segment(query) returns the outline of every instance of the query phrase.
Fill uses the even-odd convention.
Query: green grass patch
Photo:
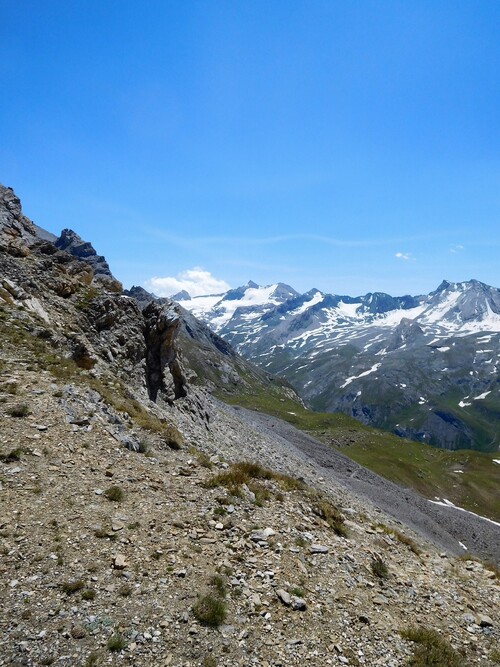
[[[339,413],[324,413],[308,410],[287,396],[262,392],[219,397],[228,403],[255,410],[280,418],[345,455],[376,473],[404,487],[411,487],[426,498],[444,497],[461,507],[500,522],[500,496],[498,492],[498,466],[493,461],[495,454],[466,450],[449,451],[401,438],[389,433],[363,425],[349,416]]]

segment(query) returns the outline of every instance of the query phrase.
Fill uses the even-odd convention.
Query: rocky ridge
[[[314,289],[300,296],[292,287],[280,284],[261,287],[252,283],[224,294],[180,300],[180,304],[205,321],[241,354],[265,370],[288,379],[303,400],[315,410],[345,413],[364,423],[428,444],[449,449],[472,449],[491,452],[498,451],[500,395],[498,381],[500,362],[500,290],[475,280],[459,283],[444,282],[429,295],[393,297],[383,293],[371,293],[357,297],[326,294]]]

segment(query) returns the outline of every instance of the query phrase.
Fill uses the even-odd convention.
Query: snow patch
[[[435,500],[429,500],[431,503],[445,507],[451,508],[470,514],[495,525],[500,527],[500,523],[499,523],[470,511],[455,505],[455,504],[448,500],[444,498],[442,499],[438,498]]]
[[[473,400],[482,400],[486,398],[487,395],[491,393],[491,389],[490,391],[487,391],[481,394],[476,397],[473,398]]]
[[[340,388],[344,388],[353,381],[362,377],[364,377],[376,371],[382,365],[379,363],[375,363],[371,368],[357,376],[352,376],[346,379],[346,381],[340,387]]]

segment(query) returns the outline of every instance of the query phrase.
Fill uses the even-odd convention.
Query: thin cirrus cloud
[[[209,272],[201,267],[196,267],[183,271],[177,274],[177,276],[154,277],[146,281],[146,287],[154,292],[156,295],[161,297],[170,296],[184,290],[188,292],[191,297],[222,293],[230,289],[230,285],[224,280],[218,279]]]
[[[449,252],[453,254],[460,252],[464,249],[464,246],[460,244],[456,244],[451,246]]]
[[[302,233],[259,237],[219,236],[198,237],[194,236],[186,237],[175,235],[157,228],[145,227],[145,232],[181,247],[207,246],[212,244],[219,245],[239,245],[243,246],[256,245],[271,245],[289,242],[311,242],[340,247],[370,247],[385,246],[398,243],[404,243],[434,239],[447,234],[431,234],[400,238],[385,238],[341,239],[322,235]]]

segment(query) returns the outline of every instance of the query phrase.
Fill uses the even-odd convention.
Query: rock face
[[[65,229],[54,243],[48,238],[41,238],[34,224],[22,214],[20,200],[11,189],[0,186],[0,250],[5,277],[0,277],[0,298],[5,302],[25,308],[43,320],[46,328],[43,333],[82,369],[93,370],[99,375],[107,368],[112,367],[114,372],[125,373],[155,401],[161,391],[165,400],[170,401],[187,395],[186,384],[178,357],[175,341],[180,327],[179,316],[171,302],[167,308],[153,303],[144,317],[135,300],[121,295],[121,284],[114,278],[104,257],[98,255],[90,243],[84,241],[73,231]]]
[[[173,398],[181,398],[187,396],[186,381],[179,363],[175,343],[180,324],[180,318],[173,305],[167,306],[162,306],[152,301],[144,310],[146,350],[146,380],[149,396],[152,401],[156,401],[159,391],[167,392],[167,386],[165,376],[165,368],[169,369],[172,382]]]
[[[66,252],[83,261],[91,267],[95,276],[98,276],[106,281],[108,289],[118,293],[122,293],[122,285],[112,274],[108,264],[104,256],[98,255],[91,243],[82,240],[80,236],[70,229],[64,229],[59,237],[54,243],[55,247]]]

